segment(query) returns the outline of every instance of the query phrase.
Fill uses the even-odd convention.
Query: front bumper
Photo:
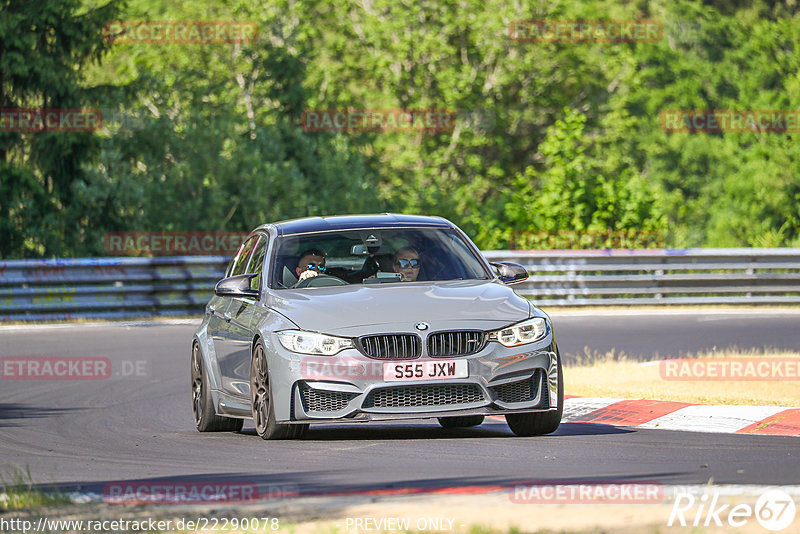
[[[558,358],[551,331],[546,338],[531,344],[508,348],[493,341],[474,355],[450,358],[422,358],[400,362],[371,359],[354,349],[344,351],[335,357],[313,358],[289,352],[276,344],[271,371],[276,418],[282,422],[309,423],[379,421],[470,415],[499,415],[514,413],[558,410]],[[468,363],[468,377],[426,381],[383,381],[383,365],[430,360],[444,360],[465,359]]]

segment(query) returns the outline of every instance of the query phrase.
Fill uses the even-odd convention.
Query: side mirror
[[[229,277],[221,280],[215,285],[214,291],[217,296],[244,297],[257,299],[261,296],[259,290],[251,289],[251,280],[260,274],[244,274]]]
[[[521,265],[511,262],[489,262],[496,270],[500,281],[509,285],[521,282],[527,279],[529,275],[525,268]]]

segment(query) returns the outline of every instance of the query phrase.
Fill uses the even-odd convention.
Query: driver
[[[393,258],[393,270],[397,273],[401,273],[401,281],[416,281],[418,276],[421,263],[417,250],[412,247],[404,247],[397,251]]]
[[[318,249],[308,249],[301,254],[296,271],[298,278],[298,283],[309,278],[317,276],[320,273],[325,273],[326,269],[325,265],[326,261],[323,252]]]

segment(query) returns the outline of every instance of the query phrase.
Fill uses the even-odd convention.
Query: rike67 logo
[[[679,493],[676,497],[667,526],[702,526],[706,527],[713,526],[719,527],[728,526],[738,528],[742,527],[754,518],[764,528],[770,531],[781,531],[792,525],[796,514],[796,506],[791,496],[781,489],[771,489],[760,495],[754,506],[747,504],[719,503],[719,492],[698,496],[691,493]]]

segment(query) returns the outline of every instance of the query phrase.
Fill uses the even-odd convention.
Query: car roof
[[[435,217],[385,213],[384,214],[350,215],[300,218],[262,225],[258,229],[266,229],[274,227],[278,235],[287,235],[326,231],[396,227],[428,227],[449,228],[454,226],[451,222],[441,217]]]

